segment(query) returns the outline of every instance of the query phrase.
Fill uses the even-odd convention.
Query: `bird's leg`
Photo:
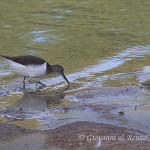
[[[25,88],[25,78],[24,76],[23,84],[23,88]]]
[[[23,82],[25,82],[26,77],[25,76]]]
[[[45,87],[46,85],[39,81],[37,81],[36,84],[37,87],[37,84],[40,84]]]

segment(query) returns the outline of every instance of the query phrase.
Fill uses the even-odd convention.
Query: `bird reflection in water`
[[[53,108],[60,105],[62,103],[65,96],[65,91],[68,90],[69,86],[67,86],[67,88],[65,90],[57,92],[56,91],[54,92],[48,92],[42,93],[44,92],[31,92],[25,91],[25,93],[22,99],[18,101],[13,106],[22,109],[20,108],[24,109],[26,108],[30,109],[43,110],[50,108]]]
[[[24,94],[23,98],[19,100],[14,104],[10,107],[8,109],[10,110],[9,113],[3,112],[6,114],[5,117],[8,121],[7,122],[17,121],[21,121],[27,118],[24,116],[28,115],[28,110],[37,111],[45,111],[47,109],[56,108],[56,107],[61,105],[65,96],[65,91],[70,87],[68,86],[65,90],[58,92],[33,92],[25,91]],[[64,112],[66,112],[65,106],[64,108]],[[10,114],[12,116],[14,116],[9,118]],[[27,112],[25,111],[24,113],[24,110],[27,110]],[[16,113],[16,109],[17,107],[17,111]],[[12,108],[16,107],[15,108],[15,109]],[[19,119],[18,117],[19,114]],[[8,114],[8,117],[7,115]]]

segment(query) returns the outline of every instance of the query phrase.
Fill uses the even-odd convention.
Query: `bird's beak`
[[[62,71],[61,74],[65,80],[66,80],[69,85],[70,83]]]

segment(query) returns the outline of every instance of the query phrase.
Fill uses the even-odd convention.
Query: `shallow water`
[[[141,86],[142,83],[150,79],[150,70],[149,61],[150,45],[149,41],[150,37],[149,27],[150,25],[150,21],[149,17],[150,11],[149,1],[132,0],[132,2],[126,1],[117,1],[103,0],[73,1],[65,0],[52,1],[30,0],[31,1],[19,0],[9,1],[1,0],[0,5],[0,54],[10,56],[25,55],[29,54],[41,57],[51,64],[60,64],[64,67],[66,76],[71,83],[71,86],[66,90],[67,85],[61,77],[55,76],[45,76],[39,79],[48,86],[37,91],[35,84],[26,83],[26,90],[22,89],[22,82],[23,78],[12,72],[4,60],[0,58],[0,97],[0,109],[11,107],[12,109],[17,108],[23,108],[26,112],[25,119],[15,115],[17,110],[13,110],[12,113],[2,113],[0,120],[5,121],[10,117],[21,119],[20,122],[12,119],[11,121],[22,126],[29,128],[36,128],[43,125],[41,124],[43,117],[51,116],[53,118],[54,113],[51,113],[51,108],[56,108],[60,106],[66,106],[80,100],[72,100],[71,98],[74,92],[77,92],[86,89],[90,89],[98,87],[113,86]],[[60,120],[64,118],[63,114],[60,118]],[[143,104],[144,100],[138,104]],[[67,110],[63,110],[63,111],[59,113],[63,113]],[[114,103],[118,104],[117,99]],[[44,109],[44,113],[40,112]],[[40,114],[37,117],[36,113]]]

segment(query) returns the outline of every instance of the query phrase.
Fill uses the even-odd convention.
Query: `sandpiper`
[[[7,61],[9,66],[10,66],[12,70],[20,75],[24,76],[23,84],[25,87],[25,81],[26,77],[30,78],[35,78],[40,77],[47,74],[57,74],[62,75],[65,80],[66,80],[69,85],[70,83],[66,77],[65,78],[64,72],[64,68],[59,65],[51,65],[41,58],[31,55],[22,56],[18,56],[12,57],[0,55],[3,58]],[[43,84],[39,81],[37,83]]]

